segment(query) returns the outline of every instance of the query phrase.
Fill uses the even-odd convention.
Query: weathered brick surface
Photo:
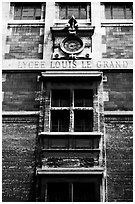
[[[6,80],[3,84],[4,99],[3,102],[3,110],[9,111],[22,110],[27,110],[32,111],[39,110],[39,100],[36,100],[37,96],[37,92],[38,94],[40,90],[40,85],[37,81],[37,76],[40,75],[40,71],[39,73],[6,73]],[[110,111],[119,110],[132,110],[133,94],[133,80],[132,71],[128,72],[114,72],[110,70],[110,72],[108,72],[104,71],[104,75],[108,76],[107,77],[107,81],[103,84],[105,93],[106,92],[108,92],[109,100],[104,102],[104,107],[105,111],[107,111],[112,110]]]
[[[112,71],[108,72],[104,72],[104,76],[105,74],[107,77],[107,82],[104,83],[104,91],[108,92],[109,98],[109,100],[104,102],[104,110],[107,111],[114,111],[118,110],[125,111],[132,111],[133,105],[133,76],[132,72],[115,72]]]
[[[112,58],[119,59],[117,58],[128,59],[133,58],[133,27],[131,26],[124,26],[114,27],[110,26],[112,27],[106,27],[105,29],[106,31],[106,35],[103,35],[102,38],[102,44],[106,44],[106,52],[102,53],[102,57],[105,58]]]
[[[39,91],[39,83],[37,83],[37,77],[38,73],[7,73],[6,76],[6,80],[3,84],[4,99],[3,102],[3,110],[6,111],[16,111],[20,110],[29,111],[34,111],[39,110],[39,102],[40,101],[36,100],[38,89]]]
[[[7,39],[6,44],[11,46],[10,47],[9,53],[5,53],[5,59],[32,59],[30,58],[38,59],[42,59],[43,52],[40,51],[40,54],[38,50],[39,48],[39,44],[42,44],[43,46],[43,40],[44,38],[42,34],[40,37],[40,28],[44,28],[43,27],[35,26],[19,26],[21,25],[13,27],[8,27],[9,31],[11,32],[11,36],[7,36]]]
[[[24,201],[22,202],[31,201],[35,201],[36,180],[35,176],[36,158],[36,153],[37,149],[36,145],[37,135],[37,125],[32,123],[7,123],[3,124],[3,144],[2,142],[3,150],[3,173],[2,177],[3,181],[3,201],[10,202],[19,202]]]
[[[107,174],[107,192],[108,202],[128,202],[128,201],[132,202],[133,195],[133,184],[132,186],[133,178],[133,134],[132,129],[133,131],[132,123],[110,123],[106,124],[106,136],[105,134],[106,140],[106,154]]]

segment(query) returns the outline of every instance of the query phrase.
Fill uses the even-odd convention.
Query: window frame
[[[10,10],[10,16],[11,22],[14,21],[17,23],[18,22],[41,22],[45,20],[45,8],[46,6],[44,2],[37,2],[39,3],[35,2],[34,3],[30,2],[23,2],[17,3],[19,2],[14,2],[12,3],[11,1]],[[23,8],[25,9],[26,7],[30,7],[34,8],[34,14],[33,19],[22,19],[22,12]],[[21,8],[21,12],[20,19],[15,19],[15,6],[16,8],[19,7]],[[40,19],[35,19],[36,9],[39,9],[40,7]]]
[[[57,2],[55,3],[56,9],[56,16],[55,23],[57,24],[61,24],[65,23],[64,24],[68,22],[69,19],[65,19],[67,18],[64,19],[61,19],[60,16],[60,6],[63,4],[67,5],[66,4],[66,3],[69,4],[71,4],[71,2],[67,2],[63,3],[61,2]],[[86,3],[86,18],[84,19],[77,19],[78,23],[84,24],[82,23],[87,23],[91,24],[91,3],[89,2],[83,2]],[[76,2],[75,2],[73,3],[80,4]],[[80,3],[81,5],[81,2]]]
[[[69,131],[67,132],[76,132],[75,129],[75,111],[87,111],[88,114],[88,111],[90,116],[92,112],[92,120],[89,120],[91,129],[90,131],[87,130],[86,132],[92,132],[94,128],[94,123],[93,102],[94,98],[93,100],[93,89],[51,89],[50,92],[50,116],[51,114],[50,119],[50,123],[49,128],[50,126],[50,132],[55,132],[53,131],[52,130],[52,111],[69,111]],[[55,90],[67,90],[71,92],[69,92],[70,98],[69,100],[70,102],[69,106],[63,107],[65,106],[52,106],[53,102],[51,101],[53,100],[52,95],[52,91]],[[74,99],[75,95],[74,94],[75,90],[82,90],[91,91],[89,92],[92,97],[92,106],[83,106],[75,107],[74,105],[75,97]],[[79,132],[85,132],[84,130],[82,131]],[[58,132],[62,132],[60,131],[55,131]]]
[[[119,2],[115,3],[117,2],[114,2],[110,3],[106,3],[104,4],[105,8],[105,19],[108,20],[133,20],[133,5],[129,2],[125,2],[121,3]],[[123,10],[123,18],[118,18],[114,16],[114,12],[113,9],[115,8],[119,9],[117,8],[120,7],[120,5]],[[132,8],[131,12],[132,18],[125,18],[127,17],[127,13],[126,9],[128,8]],[[109,7],[110,17],[111,18],[107,18],[106,15],[106,7]]]

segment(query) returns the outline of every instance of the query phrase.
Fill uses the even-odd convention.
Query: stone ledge
[[[38,118],[39,114],[38,110],[37,112],[31,111],[4,111],[2,114],[2,123],[38,123]]]
[[[45,168],[43,169],[39,168],[36,170],[36,174],[38,175],[53,174],[103,174],[104,170],[104,168],[76,168],[78,169],[74,168]]]
[[[121,123],[133,123],[133,111],[105,111],[104,114],[104,118],[105,118],[104,122],[107,123],[118,123],[116,122]]]

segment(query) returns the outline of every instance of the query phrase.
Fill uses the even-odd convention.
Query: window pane
[[[41,18],[41,9],[40,8],[36,8],[35,13],[35,19],[38,20]]]
[[[126,19],[132,19],[133,18],[132,15],[132,7],[128,7],[130,8],[126,8]]]
[[[88,139],[76,139],[75,144],[76,142],[76,148],[80,149],[83,148],[92,149],[92,148],[90,144],[90,140]]]
[[[77,107],[92,107],[93,105],[93,94],[92,90],[74,90],[74,106]]]
[[[64,139],[59,139],[55,138],[57,139],[52,139],[51,142],[51,148],[66,148],[67,146],[67,141],[64,137]]]
[[[60,19],[66,19],[67,18],[66,13],[66,7],[60,7]]]
[[[16,20],[20,20],[21,19],[21,15],[22,9],[21,7],[17,7],[17,9],[15,6],[14,15],[14,19]]]
[[[128,3],[124,4],[126,3],[111,3],[113,4],[108,3],[106,4],[105,5],[105,13],[106,19],[130,19],[134,18],[132,16],[132,4]]]
[[[124,19],[124,8],[121,6],[114,6],[113,9],[113,18],[116,19]]]
[[[28,20],[41,19],[41,4],[34,4],[34,6],[32,2],[32,4],[28,3],[29,4],[25,3],[24,4],[23,3],[21,7],[20,4],[15,4],[14,11],[15,11],[14,14],[14,19],[17,20],[17,19]]]
[[[75,18],[79,18],[79,7],[77,6],[71,6],[69,7],[68,8],[67,13],[67,17],[69,20],[72,16],[73,14]]]
[[[87,8],[85,7],[83,8],[81,8],[80,11],[80,19],[86,19],[87,17]]]
[[[69,111],[61,111],[57,110],[59,111],[52,111],[51,114],[51,131],[56,132],[54,131],[59,132],[68,132],[69,130],[69,122],[70,116]]]
[[[74,131],[77,132],[89,132],[93,131],[93,112],[91,111],[82,111],[78,110],[80,111],[75,111],[74,114]]]
[[[67,183],[48,183],[47,186],[47,202],[70,202],[69,191],[69,184]]]
[[[76,4],[71,4],[73,5],[69,4],[64,5],[66,4],[60,6],[60,19],[70,19],[73,14],[75,18],[78,19],[86,19],[87,17],[87,5],[85,4],[86,5],[82,4],[84,5]]]
[[[73,193],[74,191],[73,197],[73,201],[76,202],[96,202],[100,201],[99,197],[96,192],[96,185],[93,181],[93,183],[85,183],[79,182],[81,183],[74,183],[73,186]]]
[[[111,13],[111,6],[106,6],[105,9],[105,15],[106,19],[111,19],[112,18]]]
[[[52,107],[69,107],[70,105],[70,91],[68,90],[52,90]]]

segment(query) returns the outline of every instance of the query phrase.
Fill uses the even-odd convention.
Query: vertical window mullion
[[[68,6],[66,6],[66,20],[68,16]]]
[[[60,124],[60,119],[58,117],[58,132],[62,131],[61,130],[60,128],[61,122]]]
[[[79,13],[78,11],[79,14],[78,19],[82,18],[81,17],[81,5],[78,6]]]
[[[33,20],[35,20],[36,14],[36,6],[34,9]]]
[[[123,10],[124,14],[124,19],[127,19],[126,11],[127,13],[126,9],[126,5],[124,5],[123,8],[124,12]]]
[[[114,7],[110,6],[111,14],[111,19],[114,19],[113,12],[113,8]]]
[[[74,194],[73,183],[71,183],[71,202],[74,202]]]
[[[74,114],[74,90],[70,90],[72,91],[71,96],[72,100],[71,111],[72,117],[72,121],[71,125],[72,123],[72,129],[74,133],[74,127],[75,129],[74,124],[75,124],[74,117],[75,119]]]

